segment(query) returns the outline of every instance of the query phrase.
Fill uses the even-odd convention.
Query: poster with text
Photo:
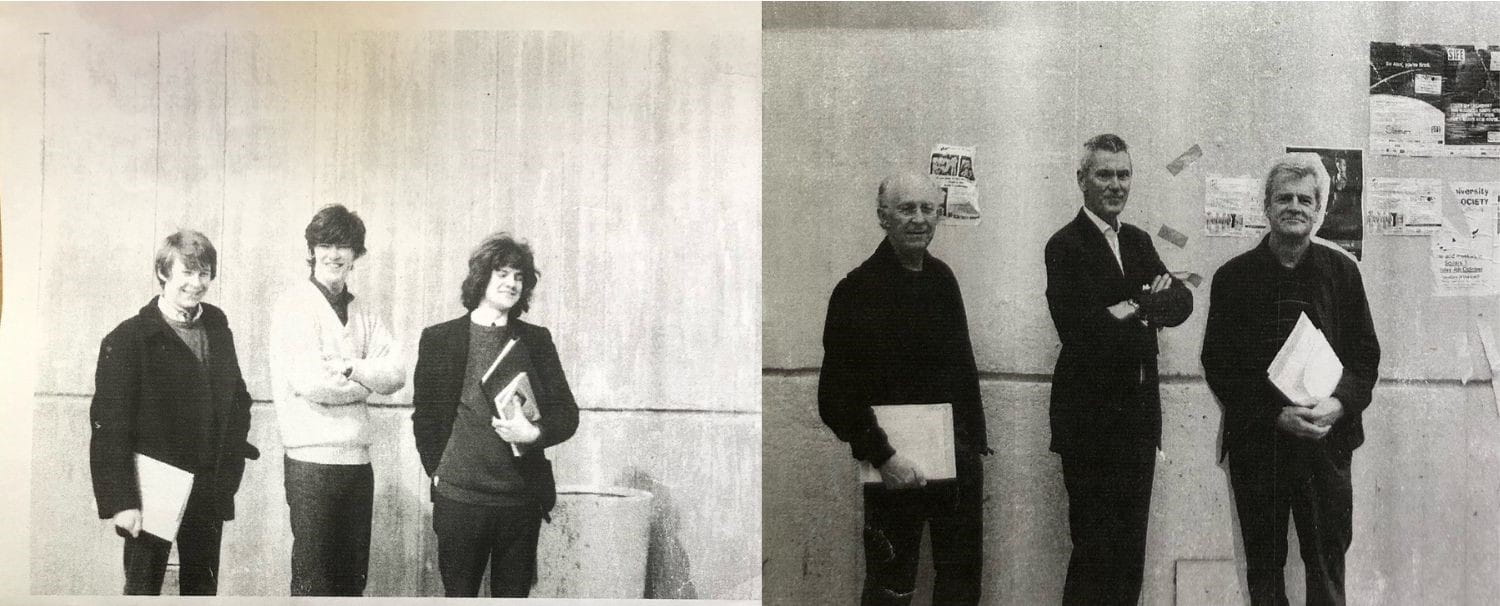
[[[1454,182],[1449,184],[1448,189],[1461,212],[1459,217],[1444,221],[1441,229],[1432,236],[1430,265],[1434,278],[1433,296],[1485,296],[1500,293],[1500,277],[1497,273],[1496,261],[1500,256],[1497,246],[1497,211],[1500,207],[1500,182]]]
[[[1429,235],[1438,231],[1442,226],[1441,204],[1443,187],[1441,179],[1401,178],[1385,178],[1375,177],[1370,180],[1369,206],[1366,211],[1366,222],[1373,232],[1382,235]]]
[[[1383,155],[1488,157],[1500,158],[1500,56],[1500,46],[1418,44],[1406,45],[1373,41],[1370,46],[1370,142],[1372,152]]]
[[[1335,243],[1358,259],[1362,259],[1362,244],[1364,231],[1362,150],[1313,147],[1296,147],[1288,146],[1285,152],[1292,153],[1304,152],[1317,154],[1322,160],[1331,182],[1326,211],[1321,225],[1316,236]]]
[[[978,225],[981,217],[977,197],[976,181],[973,170],[974,147],[969,147],[938,144],[933,147],[929,164],[929,173],[945,193],[942,212],[947,222],[959,225]]]
[[[1209,236],[1259,237],[1267,227],[1262,201],[1261,181],[1256,178],[1209,175],[1205,181],[1204,206],[1204,234]]]

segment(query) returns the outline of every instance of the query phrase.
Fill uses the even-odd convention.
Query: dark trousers
[[[199,487],[208,483],[194,482],[176,538],[179,554],[179,595],[213,596],[217,594],[217,587],[223,522],[215,510],[215,500],[209,489]],[[160,595],[172,543],[144,532],[133,538],[127,536],[124,540],[123,559],[126,582],[124,595]]]
[[[1064,587],[1063,605],[1133,605],[1137,602],[1142,583],[1146,539],[1155,463],[1155,446],[1137,445],[1111,456],[1091,456],[1067,455],[1062,457],[1062,471],[1068,498],[1069,525],[1072,549]]]
[[[1230,476],[1247,559],[1247,578],[1252,605],[1288,605],[1285,589],[1284,568],[1287,554],[1288,512],[1294,519],[1306,573],[1306,602],[1309,606],[1345,604],[1345,555],[1352,539],[1352,489],[1349,454],[1332,451],[1320,443],[1294,443],[1293,438],[1278,435],[1276,448],[1264,449],[1241,448],[1229,453]]]
[[[888,490],[879,484],[865,485],[864,490],[865,524],[864,533],[866,572],[861,604],[903,606],[910,603],[914,592],[921,538],[925,526],[930,526],[935,577],[932,603],[947,605],[971,605],[979,602],[983,559],[982,494],[982,465],[978,455],[962,455],[957,462],[957,480],[931,483],[922,489]]]
[[[371,465],[329,465],[305,462],[286,458],[285,463],[285,488],[293,533],[291,596],[362,596],[366,585],[373,497],[373,471]]]
[[[438,539],[439,568],[447,597],[478,597],[481,581],[488,563],[491,597],[526,598],[535,580],[535,563],[540,524],[540,514],[535,506],[498,507],[464,503],[434,493],[433,527]]]

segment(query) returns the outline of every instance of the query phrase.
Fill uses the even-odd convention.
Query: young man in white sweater
[[[369,450],[371,431],[366,399],[373,393],[390,394],[404,387],[405,374],[398,348],[382,319],[349,292],[347,281],[357,259],[365,254],[363,220],[339,204],[320,209],[304,230],[311,273],[308,281],[293,284],[279,299],[273,315],[270,357],[277,419],[285,451],[285,486],[293,535],[291,596],[362,596],[366,584],[374,486]]]

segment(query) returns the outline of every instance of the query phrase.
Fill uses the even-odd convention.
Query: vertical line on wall
[[[320,154],[317,153],[320,133],[318,127],[318,118],[319,110],[318,106],[319,44],[318,31],[314,30],[313,35],[312,56],[313,54],[312,105],[312,128],[313,138],[312,143],[314,156],[309,197],[312,209],[316,211],[318,196],[318,180],[319,166],[321,159]]]
[[[228,58],[229,46],[228,31],[225,29],[223,36],[223,48],[222,52],[223,64],[222,96],[221,165],[221,203],[219,232],[221,239],[226,237],[226,218],[229,213],[227,206],[228,175],[227,168],[227,157],[229,125],[228,120],[229,92],[229,80],[228,75],[229,65]]]
[[[490,198],[486,203],[494,213],[499,197],[499,168],[498,118],[500,101],[499,88],[500,37],[498,31],[492,31],[494,60],[492,72],[493,81],[492,88],[492,140],[490,152],[491,157],[490,168]],[[493,230],[494,222],[492,218],[491,224],[485,231]]]
[[[156,32],[155,96],[155,134],[154,157],[153,208],[153,239],[156,234],[155,230],[160,224],[159,212],[160,208],[160,177],[161,128],[161,74],[162,70],[160,32]]]
[[[40,197],[42,209],[38,214],[38,235],[39,239],[38,266],[40,267],[42,252],[45,248],[46,191],[47,137],[47,32],[39,33],[41,48],[39,65],[41,80],[41,127],[40,150]],[[43,301],[42,292],[42,286],[45,280],[37,279],[37,301]]]

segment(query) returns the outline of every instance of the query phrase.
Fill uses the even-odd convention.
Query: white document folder
[[[135,460],[141,498],[142,529],[146,532],[170,542],[175,541],[175,536],[180,525],[193,482],[193,474],[148,456],[136,453]]]
[[[1302,312],[1296,325],[1267,370],[1268,378],[1287,399],[1296,404],[1311,407],[1318,401],[1331,395],[1339,382],[1344,368],[1336,353],[1321,331],[1314,326],[1306,314]]]
[[[886,434],[889,444],[895,451],[913,462],[928,481],[956,479],[956,472],[953,413],[951,403],[934,404],[886,405],[872,406],[878,424]],[[880,483],[882,479],[878,469],[869,463],[862,461],[860,475],[863,483]]]

